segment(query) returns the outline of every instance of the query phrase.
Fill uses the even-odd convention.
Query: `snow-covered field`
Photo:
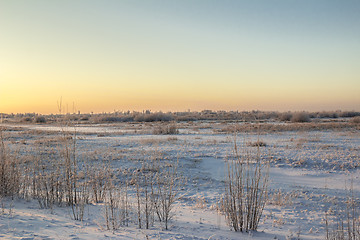
[[[85,206],[84,219],[80,221],[73,220],[70,207],[55,207],[42,210],[35,199],[1,198],[0,221],[0,239],[7,239],[324,239],[326,234],[325,213],[328,212],[329,223],[335,221],[335,214],[345,209],[348,192],[346,188],[352,187],[355,197],[360,198],[360,131],[358,127],[304,131],[300,130],[274,131],[261,130],[257,131],[241,131],[236,134],[226,130],[235,123],[215,121],[197,121],[199,122],[178,123],[179,135],[154,135],[152,130],[162,123],[128,123],[93,125],[81,125],[70,127],[53,125],[19,124],[2,124],[5,143],[10,151],[18,156],[55,156],[60,147],[59,136],[65,132],[76,133],[76,149],[79,162],[86,162],[89,166],[107,164],[119,172],[127,171],[132,172],[140,168],[142,163],[150,160],[156,156],[171,162],[179,162],[178,172],[185,180],[178,194],[182,196],[174,205],[175,216],[170,222],[169,230],[165,230],[163,225],[157,222],[148,229],[139,228],[134,218],[130,220],[128,226],[122,226],[114,231],[105,230],[104,203],[91,203]],[[269,198],[259,225],[258,232],[240,233],[230,230],[223,215],[216,209],[224,191],[226,169],[226,161],[233,159],[234,141],[236,141],[240,154],[246,151],[255,152],[259,150],[253,143],[259,140],[265,144],[259,148],[262,160],[270,162],[269,177]]]

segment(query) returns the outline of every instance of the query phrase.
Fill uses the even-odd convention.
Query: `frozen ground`
[[[63,127],[52,125],[37,125],[3,124],[5,136],[11,150],[23,156],[36,154],[40,151],[50,155],[57,151],[59,134],[64,131],[76,132],[78,157],[82,161],[86,161],[92,164],[108,163],[114,168],[132,170],[137,169],[141,163],[155,156],[170,160],[179,161],[179,171],[187,180],[181,193],[183,197],[176,203],[175,211],[176,215],[167,231],[157,225],[148,230],[138,229],[134,223],[113,232],[104,229],[103,208],[102,204],[87,205],[84,220],[80,222],[71,219],[70,209],[57,207],[50,209],[41,209],[35,200],[1,199],[2,207],[0,217],[0,238],[7,239],[299,239],[325,239],[325,212],[329,210],[338,211],[344,207],[347,194],[346,188],[352,181],[355,197],[360,198],[360,131],[353,128],[338,130],[294,131],[279,131],[239,132],[236,137],[231,133],[221,132],[231,123],[221,122],[197,122],[177,124],[180,133],[176,135],[153,135],[152,131],[157,124],[139,124],[125,123],[109,125],[86,125],[74,127]],[[217,212],[216,207],[224,188],[224,175],[226,171],[226,161],[232,159],[235,139],[239,148],[239,155],[246,151],[257,151],[250,144],[260,140],[267,146],[260,147],[261,158],[270,162],[270,197],[257,232],[249,233],[237,233],[230,231],[223,216]]]

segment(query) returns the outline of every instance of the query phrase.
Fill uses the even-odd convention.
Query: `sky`
[[[204,110],[246,110],[285,111],[360,110],[360,0],[256,0],[252,1],[208,0],[108,0],[104,1],[80,0],[32,0],[0,0],[0,112],[7,113],[37,112],[46,114],[59,112],[58,103],[62,103],[62,112],[105,112],[134,110],[171,111]]]

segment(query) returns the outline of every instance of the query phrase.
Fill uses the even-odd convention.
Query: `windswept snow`
[[[76,131],[78,158],[82,161],[98,164],[105,161],[114,168],[133,170],[138,168],[142,161],[148,161],[153,155],[158,155],[165,159],[178,160],[180,166],[179,171],[187,180],[181,192],[182,197],[175,205],[175,216],[168,231],[157,225],[148,230],[138,229],[135,223],[112,232],[104,229],[103,208],[101,203],[87,205],[83,222],[72,220],[70,210],[65,207],[55,207],[51,209],[41,209],[35,200],[13,199],[5,198],[1,199],[0,225],[0,238],[5,239],[260,239],[309,239],[325,239],[325,211],[339,211],[344,207],[347,195],[346,189],[352,185],[356,197],[360,198],[360,131],[355,129],[303,131],[243,132],[238,133],[235,138],[233,134],[216,131],[227,123],[207,122],[196,122],[192,124],[179,124],[180,134],[174,135],[152,135],[154,125],[125,123],[110,125],[79,125],[74,128],[49,125],[2,124],[9,148],[22,156],[38,154],[39,149],[44,153],[50,154],[58,149],[58,135],[63,131]],[[226,162],[234,159],[234,140],[239,148],[239,154],[243,154],[247,151],[256,152],[257,148],[250,145],[259,139],[267,145],[259,148],[262,159],[270,162],[270,175],[269,199],[258,232],[238,233],[230,231],[223,216],[216,209],[224,189],[224,177],[226,173]]]

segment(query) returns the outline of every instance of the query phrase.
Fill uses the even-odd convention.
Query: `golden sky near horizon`
[[[110,1],[106,3],[99,1],[20,1],[1,1],[0,9],[0,113],[23,112],[56,113],[58,100],[62,99],[64,111],[73,112],[73,105],[82,112],[104,112],[149,109],[155,111],[175,111],[211,109],[216,110],[308,110],[312,111],[329,110],[360,110],[360,7],[360,3],[356,1],[303,1],[299,2],[277,1],[261,1],[254,3],[247,1]]]

